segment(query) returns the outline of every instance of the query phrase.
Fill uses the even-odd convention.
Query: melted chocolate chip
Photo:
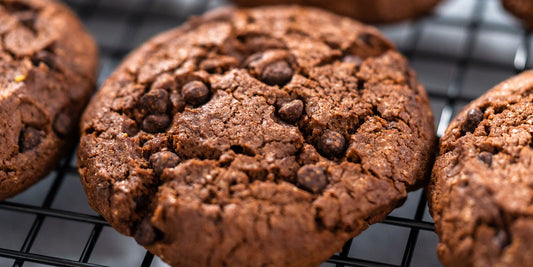
[[[165,114],[161,114],[159,115],[150,115],[145,118],[142,123],[143,130],[149,133],[155,133],[160,132],[164,130],[169,126],[170,122],[169,116]]]
[[[318,150],[323,156],[328,157],[338,157],[342,155],[345,149],[346,140],[343,135],[337,132],[327,130],[319,139],[317,145]]]
[[[167,91],[162,89],[153,89],[147,93],[142,96],[140,100],[140,104],[142,108],[150,113],[157,114],[164,113],[167,111],[169,104],[169,95]]]
[[[300,186],[304,189],[316,193],[322,191],[326,187],[327,183],[327,178],[322,168],[317,166],[307,165],[300,168],[297,173],[297,181]]]
[[[199,105],[203,104],[209,100],[209,89],[203,82],[197,81],[193,81],[184,85],[182,89],[182,96],[184,100],[188,103],[196,106]]]
[[[72,128],[72,120],[67,110],[64,110],[55,115],[53,125],[53,129],[56,134],[61,137],[65,137],[66,136],[71,132]]]
[[[171,168],[176,166],[179,164],[180,160],[179,156],[172,152],[168,151],[162,151],[164,152],[159,152],[152,155],[151,155],[149,160],[152,167],[152,168],[157,176],[159,176],[163,173],[164,169]]]
[[[462,127],[462,132],[465,133],[470,132],[474,132],[478,125],[483,119],[483,113],[477,108],[476,108],[469,110],[467,113],[465,122]]]
[[[22,153],[33,149],[39,145],[42,141],[42,140],[45,136],[44,132],[38,129],[34,128],[30,126],[26,126],[28,127],[23,128],[19,136],[19,151]]]
[[[145,218],[138,226],[134,237],[138,244],[142,245],[143,246],[147,246],[152,244],[156,242],[160,237],[162,235],[160,231],[154,228],[151,224],[149,218]]]
[[[265,83],[272,86],[277,85],[281,87],[288,83],[292,79],[293,73],[292,69],[287,62],[283,61],[279,61],[266,66],[261,75],[261,80]]]
[[[492,153],[484,151],[485,152],[481,152],[478,156],[478,159],[486,164],[490,167],[492,163]]]
[[[347,55],[343,57],[341,61],[345,63],[351,63],[357,65],[358,65],[362,64],[363,60],[359,56],[353,55]]]
[[[278,113],[281,119],[287,122],[292,123],[298,121],[301,116],[303,112],[304,106],[304,104],[301,100],[297,99],[283,104],[278,111]]]

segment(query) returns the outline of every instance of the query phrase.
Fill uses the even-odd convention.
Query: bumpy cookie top
[[[97,62],[97,50],[96,45],[73,13],[61,4],[51,0],[0,0],[0,200],[13,195],[28,187],[50,171],[59,158],[69,135],[76,126],[81,111],[87,102],[94,85]]]
[[[533,72],[529,71],[503,82],[467,106],[452,122],[441,140],[440,154],[434,167],[430,195],[432,213],[441,242],[437,248],[444,265],[455,266],[459,265],[472,266],[529,266],[533,261],[531,250],[533,243],[533,144],[532,140],[533,128]]]
[[[376,29],[315,9],[292,7],[273,7],[241,10],[226,9],[192,19],[183,26],[156,37],[131,54],[103,86],[83,116],[79,158],[80,172],[92,205],[121,232],[130,235],[171,264],[196,265],[247,264],[300,265],[317,264],[339,249],[346,240],[382,218],[406,197],[406,191],[424,181],[435,139],[431,112],[426,95],[406,61]]]

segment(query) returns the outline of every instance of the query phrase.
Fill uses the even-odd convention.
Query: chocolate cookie
[[[502,3],[505,9],[512,13],[523,21],[527,27],[532,28],[533,28],[533,1],[529,0],[502,0]]]
[[[533,71],[529,71],[503,82],[467,106],[452,122],[441,140],[440,152],[433,170],[432,181],[429,187],[430,210],[435,221],[437,234],[441,237],[438,252],[441,261],[447,266],[533,266],[533,256],[531,250],[533,243],[533,145],[532,139],[533,127]]]
[[[79,152],[80,173],[91,205],[121,233],[134,236],[138,243],[173,266],[306,266],[318,264],[340,249],[345,241],[382,219],[406,198],[407,192],[424,184],[435,140],[432,115],[426,94],[405,60],[376,29],[320,10],[295,7],[275,7],[252,9],[223,9],[191,20],[181,27],[156,37],[131,54],[99,91],[83,116]]]
[[[441,0],[331,0],[327,1],[321,0],[232,0],[237,4],[243,6],[278,5],[289,4],[308,5],[323,8],[368,23],[382,23],[393,22],[416,17],[423,15],[431,11]]]
[[[0,200],[10,197],[28,188],[50,172],[54,168],[72,140],[72,133],[76,133],[77,121],[94,87],[97,63],[97,47],[76,16],[64,5],[52,0],[0,0]]]

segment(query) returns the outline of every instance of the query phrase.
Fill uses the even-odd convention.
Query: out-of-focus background
[[[523,29],[518,21],[503,11],[499,0],[450,0],[443,3],[430,15],[417,20],[379,27],[409,59],[429,94],[434,113],[439,136],[443,133],[450,119],[467,103],[501,81],[531,66],[532,36]],[[131,238],[122,236],[113,230],[89,207],[75,167],[75,156],[63,160],[61,166],[44,180],[21,195],[0,204],[0,266],[108,266],[168,266],[159,259],[148,253]],[[96,38],[101,48],[101,71],[98,81],[100,85],[129,51],[157,33],[180,25],[191,15],[198,14],[229,3],[219,0],[64,0],[78,14]],[[404,206],[395,210],[385,222],[374,225],[345,245],[343,252],[335,255],[324,266],[424,266],[440,266],[435,250],[438,242],[422,190],[410,194]]]

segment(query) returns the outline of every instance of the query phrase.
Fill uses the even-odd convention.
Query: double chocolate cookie
[[[523,21],[526,26],[530,28],[533,28],[533,1],[529,0],[502,0],[502,3],[505,9],[512,13]]]
[[[327,1],[321,0],[232,0],[237,4],[243,6],[276,5],[290,4],[307,5],[323,8],[368,23],[380,23],[393,22],[413,18],[429,13],[441,0],[331,0]]]
[[[293,7],[273,7],[253,9],[223,9],[189,21],[179,28],[155,37],[130,55],[101,88],[83,116],[79,152],[79,170],[91,205],[122,234],[134,236],[137,242],[173,266],[306,266],[319,264],[341,248],[345,241],[382,219],[405,199],[407,192],[423,185],[430,166],[435,140],[432,114],[426,94],[407,62],[376,29],[317,9]]]
[[[438,252],[441,261],[447,266],[532,266],[533,262],[533,199],[533,72],[529,71],[503,82],[467,106],[452,122],[441,140],[440,153],[433,170],[432,181],[429,187],[430,210],[435,221],[437,234],[441,237]]]
[[[0,0],[0,200],[10,197],[24,190],[49,173],[64,153],[71,139],[71,133],[75,133],[78,119],[94,87],[97,63],[97,47],[75,15],[62,4],[51,0]]]

